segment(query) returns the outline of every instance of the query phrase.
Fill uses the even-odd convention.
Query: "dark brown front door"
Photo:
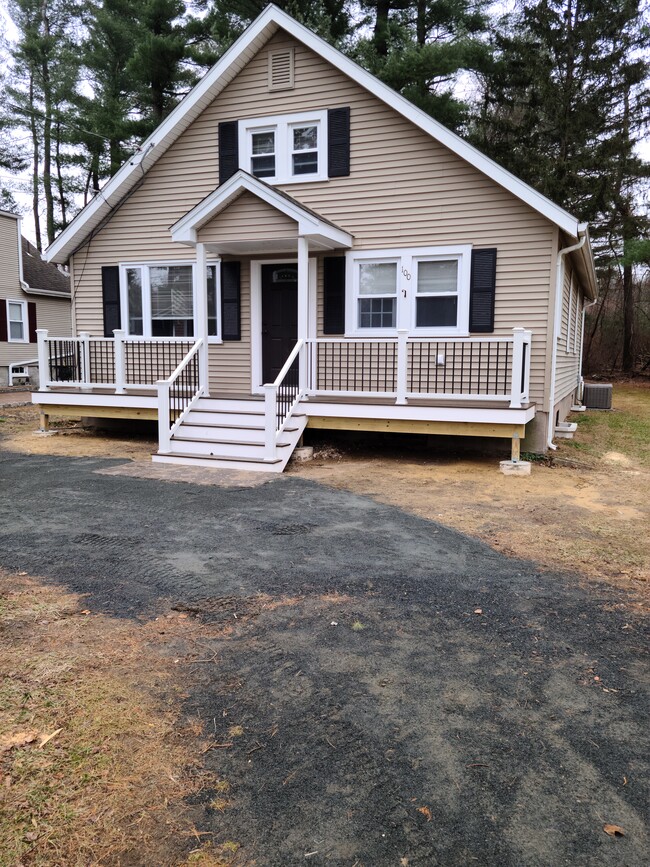
[[[295,345],[297,338],[297,266],[293,264],[262,265],[262,363],[263,383],[270,383],[274,381]]]

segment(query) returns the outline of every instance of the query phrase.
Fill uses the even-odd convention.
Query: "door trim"
[[[251,394],[264,394],[262,375],[262,290],[262,265],[297,264],[297,257],[289,255],[284,257],[272,259],[250,259],[251,325]],[[308,337],[316,337],[317,319],[316,289],[317,283],[317,261],[316,257],[310,257],[308,273]]]

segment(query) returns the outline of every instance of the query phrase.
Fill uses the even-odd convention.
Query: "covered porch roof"
[[[295,250],[299,238],[305,238],[311,251],[351,248],[354,236],[308,208],[286,193],[240,169],[182,217],[170,229],[173,241],[190,246],[203,242],[211,252],[232,255]],[[228,229],[227,213],[244,197],[254,197],[259,203],[262,212],[252,216],[248,224],[241,222],[242,215],[238,213],[236,224]]]

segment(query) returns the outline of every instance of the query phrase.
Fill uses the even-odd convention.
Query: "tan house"
[[[158,419],[158,461],[273,470],[282,470],[306,427],[511,437],[515,454],[524,435],[528,450],[545,451],[579,395],[583,310],[597,290],[587,227],[494,163],[276,7],[269,6],[50,247],[48,260],[71,265],[75,335],[64,342],[40,333],[41,391],[33,397],[43,413]]]
[[[0,386],[14,385],[26,382],[38,386],[37,339],[36,331],[38,327],[47,328],[53,336],[69,336],[72,325],[69,279],[55,265],[45,262],[35,247],[21,235],[21,217],[10,212],[0,210]]]

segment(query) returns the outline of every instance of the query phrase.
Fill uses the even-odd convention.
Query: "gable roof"
[[[108,218],[111,213],[130,193],[143,176],[214,99],[278,30],[285,31],[409,120],[445,147],[530,206],[574,239],[585,233],[586,225],[523,182],[404,98],[325,41],[274,5],[269,5],[205,75],[94,198],[74,219],[46,251],[46,260],[63,263]]]
[[[240,169],[176,222],[171,228],[171,236],[173,241],[190,244],[196,243],[197,231],[210,220],[222,211],[245,191],[247,191],[298,223],[298,235],[307,237],[324,250],[351,246],[353,236],[330,221],[303,205],[285,192],[271,186],[265,182]]]
[[[70,296],[70,279],[62,273],[54,264],[44,261],[36,247],[24,237],[22,237],[22,269],[23,279],[26,286],[21,287],[29,294],[49,294],[53,293]]]

